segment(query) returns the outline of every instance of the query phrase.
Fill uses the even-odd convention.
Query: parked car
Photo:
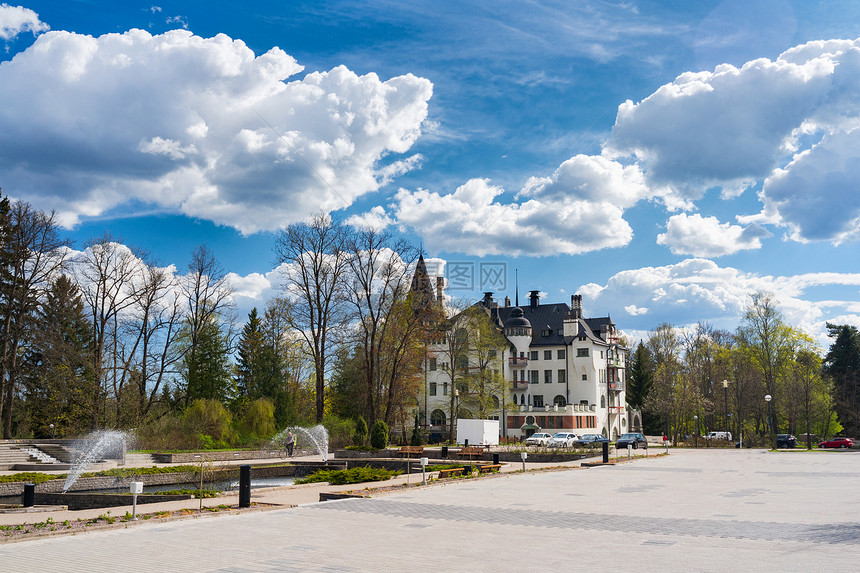
[[[836,437],[829,440],[820,442],[818,445],[819,448],[849,448],[853,447],[854,443],[851,438],[840,437]]]
[[[725,440],[730,441],[732,440],[732,436],[731,432],[723,431],[712,431],[707,434],[706,439],[709,440]]]
[[[574,445],[578,447],[596,447],[600,446],[604,443],[608,443],[609,439],[600,434],[585,434],[576,441]]]
[[[548,442],[549,447],[572,447],[579,437],[575,433],[563,432],[556,432]]]
[[[552,437],[552,435],[548,433],[535,433],[530,436],[525,441],[526,445],[543,446],[543,447],[547,446]]]
[[[639,447],[647,447],[647,441],[642,433],[625,433],[616,441],[616,448],[621,449],[626,449],[629,443],[635,450]]]
[[[797,445],[797,440],[795,436],[790,434],[777,434],[777,448],[795,448]]]

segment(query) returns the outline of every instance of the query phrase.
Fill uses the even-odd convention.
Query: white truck
[[[458,444],[466,444],[467,439],[469,445],[480,445],[487,446],[499,444],[499,420],[458,419],[457,423],[456,440]]]

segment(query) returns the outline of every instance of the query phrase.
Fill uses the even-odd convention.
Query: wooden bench
[[[398,452],[398,455],[402,456],[406,455],[408,457],[412,455],[418,455],[418,456],[422,455],[424,450],[424,446],[402,446]]]
[[[479,446],[467,446],[458,451],[457,455],[462,457],[467,456],[471,457],[474,456],[482,456],[484,452],[483,447]]]
[[[466,468],[449,468],[445,469],[439,470],[439,479],[442,479],[450,477],[458,476],[462,475]]]
[[[499,472],[502,464],[492,464],[490,465],[481,465],[479,468],[480,473],[492,473]]]

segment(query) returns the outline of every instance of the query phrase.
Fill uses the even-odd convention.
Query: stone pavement
[[[852,490],[860,475],[860,452],[767,452],[760,450],[672,450],[671,455],[585,470],[506,474],[481,480],[462,480],[375,497],[306,504],[288,509],[161,523],[143,522],[119,529],[0,545],[0,570],[5,571],[307,571],[355,572],[364,571],[501,571],[562,569],[676,571],[857,571],[860,565],[860,502]],[[258,495],[267,500],[295,501],[302,486]]]

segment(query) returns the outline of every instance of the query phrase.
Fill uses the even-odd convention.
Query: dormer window
[[[548,337],[552,335],[553,330],[548,328],[543,330],[542,329],[541,335],[544,337]]]

